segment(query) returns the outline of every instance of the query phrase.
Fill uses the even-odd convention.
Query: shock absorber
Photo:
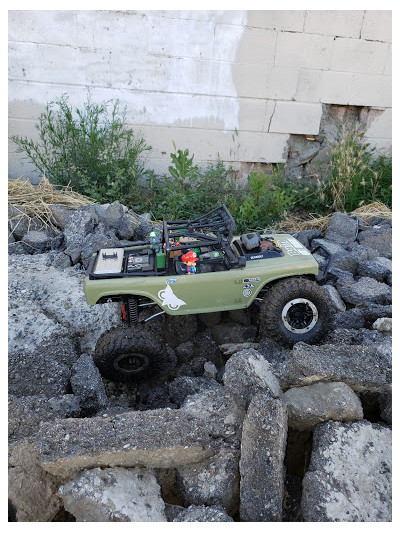
[[[138,303],[136,297],[127,297],[124,302],[122,308],[122,319],[127,322],[128,325],[138,325],[139,321],[139,316]]]
[[[128,312],[128,324],[131,325],[138,325],[139,321],[139,317],[138,304],[137,299],[134,297],[128,297],[128,308],[127,306]]]

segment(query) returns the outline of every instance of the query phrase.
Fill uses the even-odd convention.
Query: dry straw
[[[331,217],[333,213],[326,216],[315,216],[310,213],[310,218],[306,219],[294,216],[286,218],[278,226],[278,231],[287,232],[296,232],[311,229],[319,229],[324,233],[327,229]],[[359,217],[367,224],[374,218],[378,217],[386,219],[392,219],[392,213],[391,209],[381,202],[373,202],[373,203],[362,206],[351,212],[351,214]]]
[[[90,199],[83,196],[73,191],[70,186],[55,186],[50,183],[47,178],[43,177],[39,184],[35,186],[28,180],[23,178],[8,180],[8,192],[9,214],[9,220],[12,220],[14,228],[24,218],[28,220],[28,228],[33,219],[40,220],[43,227],[49,227],[56,231],[59,231],[55,225],[52,216],[51,205],[57,204],[68,209],[76,210],[83,206],[93,203]]]

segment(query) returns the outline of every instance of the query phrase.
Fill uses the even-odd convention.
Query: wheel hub
[[[310,300],[303,298],[298,298],[289,301],[284,307],[282,311],[282,320],[285,327],[287,329],[293,333],[298,334],[303,334],[313,329],[318,321],[318,311],[315,305]]]
[[[114,367],[117,371],[122,372],[128,374],[135,374],[140,372],[149,365],[149,360],[146,355],[139,353],[133,352],[131,353],[123,354],[114,360]]]

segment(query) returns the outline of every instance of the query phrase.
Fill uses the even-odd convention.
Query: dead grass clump
[[[54,224],[51,208],[52,204],[57,204],[68,209],[76,210],[83,206],[93,203],[90,199],[83,196],[75,192],[68,186],[55,186],[50,183],[47,178],[43,177],[39,184],[35,186],[28,180],[23,178],[8,180],[8,192],[9,214],[8,219],[13,222],[14,229],[23,219],[27,220],[29,228],[33,219],[40,221],[43,227],[49,227],[58,232],[58,228]]]
[[[325,233],[327,229],[330,219],[333,213],[325,216],[315,216],[310,214],[308,219],[306,219],[294,216],[287,218],[280,223],[278,227],[278,231],[287,232],[298,232],[303,230],[318,229]],[[380,217],[378,218],[391,219],[392,217],[392,213],[391,209],[381,202],[373,202],[373,203],[362,206],[352,211],[350,214],[359,216],[367,225],[373,218]]]

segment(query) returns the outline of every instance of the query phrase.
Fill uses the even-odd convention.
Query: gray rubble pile
[[[102,247],[146,238],[153,227],[147,217],[137,215],[117,202],[106,206],[92,205],[73,211],[53,205],[53,220],[61,232],[54,234],[34,223],[31,228],[11,226],[9,266],[9,494],[10,521],[142,522],[391,521],[391,273],[391,222],[381,219],[362,225],[356,217],[335,213],[325,236],[318,230],[301,231],[297,236],[324,268],[333,254],[325,290],[335,312],[335,328],[321,345],[298,343],[290,350],[259,334],[256,306],[251,310],[174,317],[160,316],[146,324],[150,331],[163,336],[168,346],[169,371],[149,382],[134,384],[112,383],[101,376],[91,357],[97,340],[105,331],[120,323],[120,306],[114,303],[88,307],[81,286],[91,254]]]

